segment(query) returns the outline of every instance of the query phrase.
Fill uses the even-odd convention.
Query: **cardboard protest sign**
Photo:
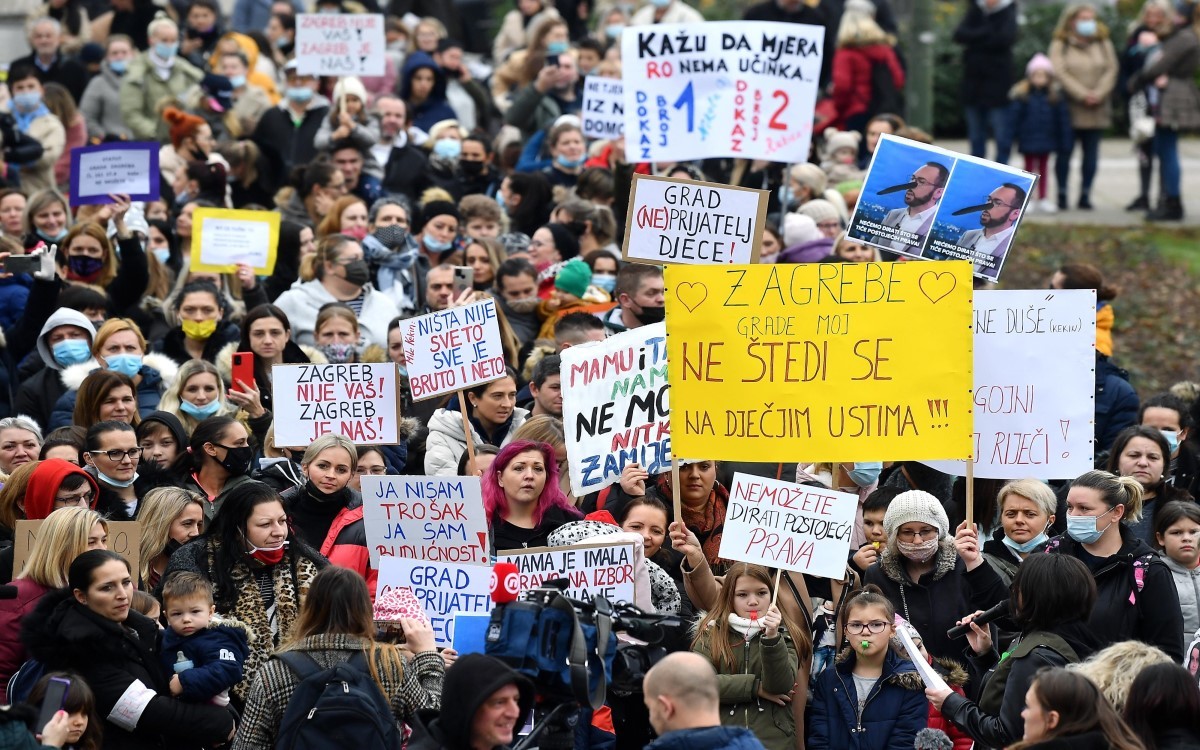
[[[450,563],[434,563],[402,557],[385,556],[380,559],[377,586],[377,599],[396,587],[406,587],[411,589],[422,606],[431,624],[437,647],[449,647],[453,645],[455,614],[460,613],[486,613],[491,611],[490,587],[491,567],[487,566]]]
[[[496,559],[513,563],[518,569],[518,590],[523,593],[542,585],[547,579],[568,578],[568,585],[563,593],[568,597],[587,601],[598,594],[612,602],[623,601],[634,602],[635,585],[634,552],[632,542],[606,544],[602,543],[498,551]]]
[[[987,290],[974,293],[974,476],[978,478],[1014,479],[1032,476],[1047,479],[1071,479],[1093,468],[1095,397],[1095,290]],[[962,462],[927,462],[940,471],[960,476],[966,473]]]
[[[315,76],[383,76],[387,65],[384,15],[380,14],[298,14],[296,18],[295,50],[299,74]]]
[[[395,363],[371,363],[276,365],[272,367],[275,398],[274,420],[275,444],[279,446],[305,447],[323,434],[340,434],[361,445],[391,445],[399,442],[400,411],[398,373]]]
[[[755,461],[795,461],[798,456],[815,456],[827,461],[914,460],[925,458],[967,458],[971,449],[971,280],[969,263],[951,262],[938,264],[894,263],[813,264],[724,267],[667,265],[666,321],[672,409],[672,452],[677,457]]]
[[[71,205],[107,204],[112,202],[108,195],[127,195],[131,201],[152,201],[160,199],[159,143],[147,142],[119,142],[71,149],[70,195]]]
[[[629,161],[666,161],[721,157],[760,159],[779,162],[803,162],[808,156],[825,37],[824,27],[794,23],[725,21],[696,24],[657,24],[625,28],[621,38],[626,150]]]
[[[719,554],[722,558],[784,569],[828,578],[841,579],[845,571],[858,500],[857,495],[735,472],[731,488]]]
[[[636,462],[652,475],[669,469],[671,456],[669,393],[665,323],[657,323],[622,332],[603,340],[562,350],[561,375],[563,403],[563,425],[568,435],[567,452],[572,491],[577,497],[595,492],[617,482],[626,464]]]
[[[226,273],[236,272],[238,264],[250,265],[259,276],[270,275],[274,269],[279,237],[281,216],[277,212],[212,208],[197,208],[193,214],[193,232],[190,253],[190,270],[199,272]]]
[[[403,332],[403,350],[413,400],[423,400],[504,377],[506,367],[496,314],[495,301],[490,298],[469,305],[452,308],[401,321]]]
[[[136,521],[107,521],[107,549],[121,555],[128,561],[135,580],[140,569],[140,549],[141,535],[140,524]],[[40,520],[18,520],[15,527],[13,550],[13,577],[18,576],[28,559],[30,551],[44,521]]]
[[[655,264],[671,263],[719,265],[757,263],[766,219],[768,192],[705,182],[634,174],[625,229],[624,259]]]
[[[582,124],[582,132],[585,137],[610,140],[620,138],[624,132],[624,104],[623,85],[620,80],[594,75],[585,77],[583,107],[580,113]]]
[[[964,260],[972,262],[974,276],[996,281],[1012,246],[1013,238],[1038,176],[1003,165],[885,134],[877,146],[847,233],[850,238],[912,258],[936,260]]]
[[[489,564],[488,530],[478,477],[392,476],[362,475],[361,481],[366,537],[372,565],[377,568],[380,556],[399,556],[438,562]]]

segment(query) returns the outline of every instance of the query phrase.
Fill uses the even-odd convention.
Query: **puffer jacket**
[[[32,281],[31,277],[26,274],[21,274],[0,280],[0,328],[7,329],[17,325],[22,319],[29,298]]]
[[[928,709],[927,728],[943,731],[953,742],[953,750],[971,750],[974,740],[945,717],[931,702]],[[964,686],[967,682],[968,676],[967,670],[959,663],[950,659],[935,659],[932,665],[934,669],[946,682],[956,695],[965,696]]]
[[[429,433],[426,439],[425,474],[439,476],[456,476],[459,459],[466,450],[466,443],[461,415],[456,403],[452,403],[437,410],[429,420]],[[476,445],[487,443],[499,448],[511,441],[513,433],[529,418],[529,411],[518,407],[514,409],[507,424],[492,435],[483,435],[483,431],[477,420],[471,418],[472,436]]]
[[[839,46],[834,53],[832,62],[833,98],[837,112],[836,128],[843,129],[849,118],[867,114],[871,109],[873,69],[876,64],[886,66],[890,72],[896,91],[904,91],[905,73],[893,47],[885,42],[860,46]]]
[[[1057,154],[1070,139],[1070,117],[1065,93],[1057,83],[1052,83],[1045,89],[1035,89],[1027,79],[1016,84],[1010,91],[1009,115],[1011,131],[1021,154]]]
[[[119,95],[121,116],[135,140],[165,143],[170,141],[167,123],[160,115],[160,105],[165,101],[178,101],[191,86],[199,84],[203,77],[203,72],[181,57],[176,57],[167,80],[160,79],[148,57],[149,52],[143,52],[130,61],[128,70],[122,80]]]
[[[149,351],[143,358],[143,365],[139,371],[140,379],[136,387],[136,398],[140,417],[145,417],[156,410],[164,391],[173,384],[180,368],[170,357]],[[50,418],[49,430],[73,424],[73,415],[79,388],[89,373],[100,368],[99,363],[94,359],[88,362],[67,367],[62,372],[62,380],[69,390],[57,400]]]
[[[43,115],[38,117],[32,121],[24,132],[43,146],[43,155],[35,162],[21,165],[19,171],[22,189],[29,194],[46,189],[55,188],[54,166],[64,152],[66,145],[66,130],[57,117],[48,111]]]
[[[292,327],[292,338],[300,345],[314,345],[314,329],[319,309],[326,304],[338,301],[317,278],[307,282],[298,282],[275,300],[275,304],[285,312]],[[365,293],[362,310],[358,317],[366,343],[387,348],[387,330],[392,320],[400,316],[400,311],[389,297],[368,284],[364,287]]]
[[[783,628],[773,640],[759,636],[748,641],[730,627],[728,635],[734,661],[734,665],[718,667],[718,682],[722,726],[750,728],[768,750],[791,750],[795,745],[796,724],[791,706],[781,706],[756,695],[758,685],[769,694],[785,694],[792,690],[797,677],[798,657],[791,638]],[[721,637],[713,627],[707,636],[697,640],[692,649],[713,663],[710,638]]]
[[[96,716],[125,715],[118,721],[106,717],[103,728],[103,750],[155,750],[162,747],[190,747],[200,744],[211,746],[224,742],[234,729],[233,715],[222,707],[186,703],[169,697],[169,687],[156,659],[161,636],[155,622],[135,611],[130,611],[123,625],[98,616],[64,591],[43,597],[22,627],[22,639],[32,656],[42,662],[48,670],[69,670],[81,674],[95,695]]]
[[[805,746],[810,750],[911,750],[917,732],[927,727],[927,709],[923,684],[912,662],[889,650],[885,659],[881,676],[866,699],[861,715],[858,711],[858,700],[852,675],[857,656],[847,648],[839,656],[835,664],[827,668],[817,677],[810,720],[810,736]]]
[[[373,602],[376,592],[377,570],[371,566],[363,518],[363,501],[361,493],[346,487],[349,503],[337,513],[322,540],[307,540],[315,546],[319,545],[319,551],[331,564],[357,571],[364,579]],[[304,502],[303,496],[308,482],[302,478],[302,483],[298,486],[284,490],[281,494],[285,507],[291,512],[297,502]]]
[[[88,125],[88,134],[91,139],[101,140],[109,136],[124,140],[132,140],[132,132],[126,124],[121,112],[120,93],[123,76],[116,75],[106,63],[101,66],[100,73],[92,78],[84,92],[79,107]]]
[[[16,598],[0,600],[0,705],[8,705],[7,688],[9,679],[27,659],[27,651],[19,636],[22,622],[27,615],[35,609],[41,599],[50,589],[31,580],[22,578],[10,583],[17,591]]]
[[[174,673],[174,665],[183,658],[193,663],[192,667],[178,673],[182,689],[181,696],[185,700],[206,702],[241,682],[243,674],[242,666],[249,653],[249,631],[244,624],[234,618],[213,615],[208,625],[189,636],[181,636],[169,628],[163,632],[160,662],[167,676]]]
[[[1126,371],[1112,363],[1109,358],[1097,351],[1095,373],[1095,411],[1094,430],[1097,460],[1109,451],[1117,435],[1125,428],[1137,424],[1139,405],[1138,394],[1129,381],[1129,376]]]
[[[1196,633],[1200,628],[1200,568],[1187,569],[1172,559],[1164,555],[1161,560],[1171,572],[1176,588],[1183,619],[1183,643],[1190,643]]]

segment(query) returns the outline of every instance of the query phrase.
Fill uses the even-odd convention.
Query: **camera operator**
[[[731,750],[762,750],[763,746],[750,730],[740,727],[722,727],[720,717],[717,675],[708,660],[696,653],[678,652],[667,656],[647,672],[643,684],[644,700],[650,715],[650,721],[659,738],[647,746],[647,750],[705,750],[721,748]]]
[[[503,750],[513,743],[516,733],[523,725],[534,703],[535,691],[531,682],[496,658],[481,654],[468,654],[460,657],[446,672],[443,684],[441,711],[421,711],[416,715],[408,750]]]

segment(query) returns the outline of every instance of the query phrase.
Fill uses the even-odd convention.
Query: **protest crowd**
[[[1045,50],[1018,60],[1016,0],[971,0],[958,27],[970,156],[947,152],[903,117],[907,68],[889,0],[760,0],[731,21],[710,21],[688,0],[517,0],[513,6],[395,0],[18,0],[32,53],[7,60],[0,113],[0,747],[99,750],[332,747],[491,750],[526,747],[781,750],[1200,749],[1200,383],[1182,382],[1159,394],[1134,389],[1112,333],[1120,295],[1095,265],[1066,263],[1038,291],[996,288],[1024,213],[1090,208],[1101,137],[1125,106],[1141,169],[1135,210],[1158,222],[1183,219],[1179,135],[1200,127],[1200,9],[1185,1],[1145,0],[1129,29],[1107,28],[1089,3],[1066,6]],[[1075,145],[1082,153],[1081,193],[1067,193]],[[497,11],[490,39],[473,16]]]

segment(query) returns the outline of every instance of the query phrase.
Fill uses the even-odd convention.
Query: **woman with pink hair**
[[[557,464],[553,448],[547,443],[517,440],[502,448],[482,478],[482,495],[492,534],[494,546],[497,551],[546,546],[549,533],[564,524],[582,517],[559,488]]]

